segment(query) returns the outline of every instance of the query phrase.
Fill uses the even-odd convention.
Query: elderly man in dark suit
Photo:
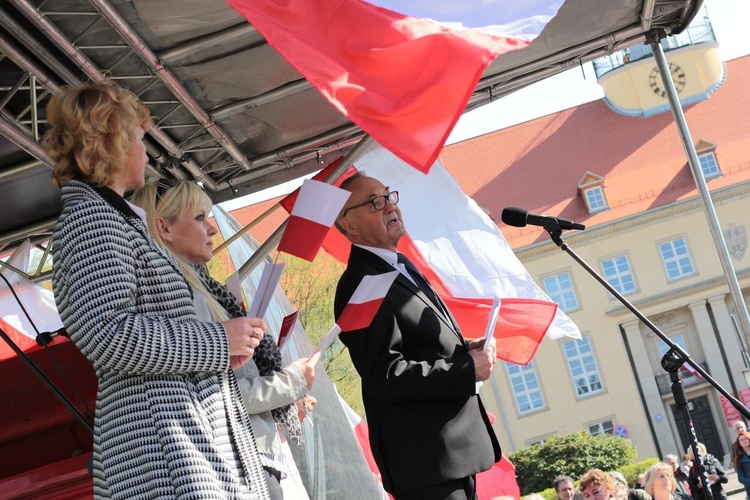
[[[502,456],[499,445],[476,389],[476,382],[489,379],[495,359],[494,338],[488,349],[483,349],[483,339],[466,342],[450,312],[413,265],[397,253],[397,242],[406,232],[397,203],[399,195],[377,180],[359,173],[344,182],[341,187],[352,193],[335,225],[353,244],[347,267],[338,284],[335,301],[335,316],[339,317],[363,277],[397,270],[401,272],[391,287],[370,326],[360,330],[341,333],[340,338],[349,350],[353,362],[362,379],[362,393],[369,429],[369,441],[386,489],[398,500],[425,499],[476,499],[475,474],[491,467]]]

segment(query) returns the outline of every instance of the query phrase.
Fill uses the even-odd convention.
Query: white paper
[[[241,290],[238,271],[227,277],[225,284],[227,288],[233,295],[240,304],[244,304],[244,299]]]
[[[297,310],[286,316],[282,321],[278,339],[278,347],[281,355],[283,356],[286,348],[287,347],[292,336],[292,333],[298,319],[299,314],[299,310]]]
[[[246,316],[251,317],[263,318],[269,306],[275,289],[279,282],[281,276],[285,267],[283,262],[278,264],[266,264],[260,279],[253,302]]]
[[[334,325],[325,337],[321,342],[317,350],[322,352],[332,345],[336,338],[342,331],[340,327],[336,323]]]
[[[483,349],[485,349],[488,347],[493,336],[497,321],[501,304],[501,300],[499,297],[495,297],[493,301],[485,334],[485,339]]]

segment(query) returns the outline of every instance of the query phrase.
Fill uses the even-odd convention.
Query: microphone
[[[50,343],[55,337],[62,336],[68,338],[70,337],[64,327],[52,332],[42,332],[37,335],[36,339],[36,343],[41,347],[43,347]]]
[[[532,225],[544,227],[546,229],[577,230],[585,230],[585,225],[566,219],[553,217],[551,216],[530,213],[525,209],[518,207],[508,207],[503,210],[501,218],[505,224],[516,227],[524,227],[527,225]]]

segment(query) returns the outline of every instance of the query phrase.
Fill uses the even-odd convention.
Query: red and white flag
[[[335,186],[318,181],[306,179],[300,189],[281,239],[277,247],[278,251],[287,253],[312,262],[341,209],[349,197],[350,193]]]
[[[438,161],[427,176],[414,170],[383,148],[375,147],[356,164],[359,169],[400,193],[400,206],[408,234],[400,240],[399,249],[419,268],[445,302],[467,337],[480,337],[487,324],[493,296],[501,297],[502,305],[495,330],[498,358],[517,364],[526,364],[532,359],[545,335],[552,339],[581,337],[578,328],[537,285],[515,255],[494,222],[467,196]],[[350,244],[337,230],[331,229],[322,245],[328,252],[346,265]]]
[[[700,374],[693,366],[686,362],[680,366],[680,369],[684,372],[683,376],[687,377],[690,376],[699,378],[703,378]]]
[[[392,284],[398,275],[400,271],[394,271],[378,275],[369,275],[364,277],[358,286],[336,322],[342,331],[352,331],[361,329],[370,325]]]
[[[374,0],[380,6],[361,0],[228,0],[229,4],[248,20],[282,56],[304,76],[330,103],[384,146],[412,166],[426,173],[432,166],[485,70],[498,55],[525,47],[557,12],[562,0],[517,1],[503,0],[492,2],[476,0],[418,2]]]

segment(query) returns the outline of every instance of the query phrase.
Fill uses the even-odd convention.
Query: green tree
[[[542,444],[531,446],[508,454],[509,458],[516,468],[516,475],[523,494],[541,491],[549,487],[557,475],[566,474],[576,479],[590,469],[597,468],[607,471],[616,470],[621,467],[632,463],[637,454],[635,446],[626,440],[609,434],[593,436],[584,431],[561,436],[553,436]]]

